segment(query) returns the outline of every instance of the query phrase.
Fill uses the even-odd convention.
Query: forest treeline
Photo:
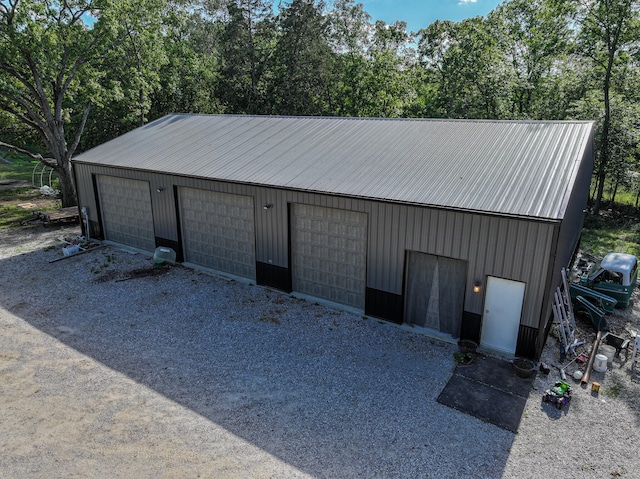
[[[638,145],[640,98],[640,2],[628,0],[507,0],[486,16],[459,21],[437,21],[416,32],[409,32],[403,20],[390,24],[374,20],[355,0],[288,0],[0,0],[0,143],[42,153],[42,159],[57,170],[66,205],[75,201],[68,160],[75,154],[169,113],[211,113],[533,120],[592,120],[596,122],[596,165],[592,190],[595,211],[622,191],[633,194],[636,204],[640,195],[640,149]]]

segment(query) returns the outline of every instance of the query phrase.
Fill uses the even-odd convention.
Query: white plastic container
[[[153,258],[156,264],[162,264],[163,262],[167,262],[173,264],[176,262],[176,253],[172,248],[160,246],[156,248]]]
[[[615,347],[608,345],[601,345],[600,348],[600,354],[605,355],[607,358],[607,364],[610,368],[612,365],[613,359],[615,355],[616,351]]]
[[[607,356],[606,356],[602,354],[596,354],[595,359],[594,357],[593,367],[594,371],[599,372],[606,372],[607,368]]]

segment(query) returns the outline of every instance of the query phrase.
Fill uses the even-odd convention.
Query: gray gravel
[[[3,478],[110,477],[314,478],[539,478],[547,474],[565,478],[640,477],[638,388],[625,365],[617,365],[619,388],[613,373],[602,374],[603,391],[598,397],[576,385],[572,405],[561,412],[541,402],[542,392],[553,377],[536,379],[517,435],[440,405],[435,400],[452,374],[454,346],[396,326],[336,310],[261,287],[238,283],[179,266],[154,268],[151,258],[109,247],[49,263],[62,255],[57,237],[78,235],[78,229],[21,228],[0,231],[0,438],[0,474]]]

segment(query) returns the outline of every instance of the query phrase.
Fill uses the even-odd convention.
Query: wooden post
[[[594,361],[596,355],[602,338],[602,331],[598,331],[595,342],[594,341],[587,365],[586,370],[581,380],[581,384],[586,384],[589,382],[590,376]]]

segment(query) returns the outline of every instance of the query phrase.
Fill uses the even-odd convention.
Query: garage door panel
[[[153,251],[155,247],[155,236],[149,183],[144,181],[100,175],[97,178],[98,189],[105,239],[149,251]]]
[[[190,188],[180,188],[179,192],[184,248],[186,261],[198,264],[219,271],[250,279],[255,279],[255,252],[254,207],[252,197]]]
[[[443,333],[448,334],[455,338],[459,337],[463,308],[466,280],[467,263],[461,260],[432,255],[424,253],[409,251],[407,255],[406,274],[406,290],[405,319],[407,323],[425,327]]]
[[[307,205],[295,204],[292,209],[292,275],[294,291],[363,309],[366,283],[367,217],[364,213]]]

